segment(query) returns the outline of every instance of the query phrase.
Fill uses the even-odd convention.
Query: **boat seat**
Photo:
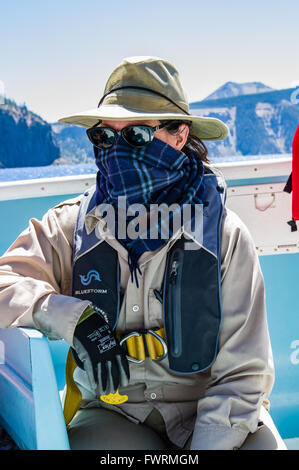
[[[37,330],[29,328],[15,328],[13,329],[0,329],[0,422],[13,439],[20,449],[37,450],[69,450],[69,442],[62,409],[62,396],[65,383],[65,364],[69,345],[63,341],[50,341]],[[299,449],[299,438],[285,439],[286,446],[290,449]],[[269,417],[267,425],[271,428],[271,418]],[[273,423],[274,433],[277,432]]]
[[[61,395],[65,384],[64,371],[67,351],[69,346],[63,341],[50,341],[37,330],[29,328],[16,328],[12,329],[0,329],[0,423],[10,435],[20,449],[33,450],[69,450],[69,443],[61,403]]]

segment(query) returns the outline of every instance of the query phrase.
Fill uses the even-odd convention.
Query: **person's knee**
[[[71,449],[76,450],[90,449],[97,450],[166,450],[166,445],[159,435],[148,427],[142,424],[136,424],[130,421],[126,418],[112,411],[101,409],[87,409],[80,410],[70,424],[68,435]]]
[[[260,415],[261,422],[257,430],[253,433],[248,435],[244,443],[240,448],[240,450],[288,450],[276,427],[270,415],[266,409],[262,407]]]

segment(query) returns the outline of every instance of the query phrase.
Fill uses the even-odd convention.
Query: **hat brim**
[[[192,121],[191,133],[202,140],[222,140],[226,138],[228,134],[228,127],[220,120],[216,118],[204,117],[192,115],[187,115],[182,113],[150,112],[143,112],[117,105],[103,105],[98,108],[93,109],[67,116],[58,119],[59,123],[77,125],[89,128],[96,124],[100,120],[116,120],[120,121],[141,120],[179,120]]]

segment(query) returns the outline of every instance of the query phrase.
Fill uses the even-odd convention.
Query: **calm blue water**
[[[77,164],[75,165],[52,165],[40,167],[10,168],[4,169],[0,169],[0,182],[44,178],[75,175],[92,174],[96,173],[97,169],[96,164]],[[282,158],[291,157],[291,154],[268,154],[266,155],[245,156],[239,155],[227,156],[218,158],[214,160],[210,157],[212,163],[216,164],[221,162],[254,161],[265,159]]]
[[[80,165],[52,165],[40,167],[9,168],[5,169],[0,169],[0,182],[4,182],[11,181],[33,179],[45,178],[54,177],[75,175],[92,174],[96,173],[97,169],[96,164],[84,164]]]

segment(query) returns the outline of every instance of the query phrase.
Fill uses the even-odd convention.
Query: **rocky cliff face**
[[[224,141],[214,142],[205,142],[209,150],[210,157],[216,158],[231,155],[254,155],[292,153],[292,140],[299,122],[299,104],[292,101],[291,96],[295,89],[287,89],[263,92],[213,99],[206,99],[199,102],[191,103],[190,110],[192,114],[218,118],[227,124],[229,128],[229,135]]]
[[[269,91],[273,91],[273,89],[267,86],[260,82],[252,82],[238,83],[229,81],[227,82],[205,98],[204,100],[208,100],[215,99],[231,97],[235,96],[253,94],[265,92]]]
[[[94,163],[94,156],[93,147],[86,134],[86,129],[79,126],[57,123],[53,123],[52,128],[55,134],[57,143],[60,149],[60,158],[54,162],[57,164],[85,164]]]
[[[0,167],[6,168],[23,167],[51,165],[60,155],[60,150],[54,133],[51,126],[37,115],[27,109],[26,106],[19,106],[12,100],[5,99],[3,104],[0,105]]]

